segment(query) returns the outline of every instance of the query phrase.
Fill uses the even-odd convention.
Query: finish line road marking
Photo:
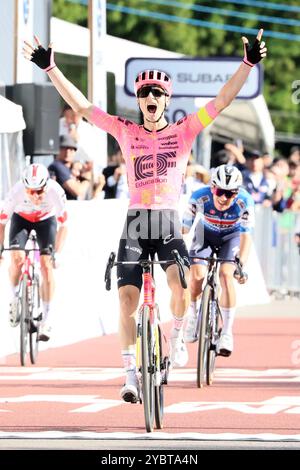
[[[95,395],[42,395],[38,395],[27,395],[15,397],[0,397],[0,404],[7,403],[5,404],[12,403],[22,404],[27,403],[50,402],[72,404],[84,403],[88,405],[71,410],[67,412],[72,412],[93,413],[102,411],[107,409],[116,407],[124,404],[125,403],[121,400],[102,399]],[[6,410],[0,409],[0,412],[5,412],[11,410]]]
[[[70,367],[55,368],[43,367],[31,369],[25,369],[21,367],[1,367],[0,381],[20,381],[24,382],[33,381],[80,381],[87,382],[91,381],[100,382],[117,379],[124,377],[124,372],[122,368]],[[300,382],[300,369],[269,369],[261,370],[224,368],[215,370],[215,382],[250,382],[269,383]],[[169,382],[196,382],[196,369],[175,369],[171,370],[169,377]]]
[[[216,410],[227,410],[239,412],[244,414],[273,415],[282,412],[292,414],[300,414],[300,396],[279,396],[277,397],[273,397],[267,400],[260,402],[252,401],[254,402],[228,402],[224,401],[220,402],[216,401],[212,402],[182,402],[173,404],[164,408],[164,412],[169,413],[182,414],[200,412],[204,412]]]
[[[294,396],[278,396],[260,402],[256,401],[246,402],[235,402],[217,401],[211,402],[207,401],[199,402],[179,402],[165,407],[164,413],[182,414],[205,412],[220,410],[228,410],[238,412],[243,414],[270,415],[277,414],[281,412],[291,414],[300,414],[300,397]],[[84,403],[85,406],[66,411],[70,413],[95,413],[122,405],[126,406],[128,405],[121,400],[103,399],[96,395],[46,395],[39,394],[35,395],[27,395],[15,397],[0,397],[0,404],[10,404],[41,403],[56,403],[75,404]],[[0,409],[0,412],[11,412],[11,410]]]

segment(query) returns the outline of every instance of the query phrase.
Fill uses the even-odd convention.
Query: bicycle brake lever
[[[113,252],[111,252],[111,253],[108,260],[105,273],[105,279],[104,277],[106,290],[111,290],[111,272],[112,268],[114,265],[115,257],[116,259],[116,254]]]
[[[179,271],[180,279],[182,287],[185,289],[187,288],[187,283],[185,277],[183,265],[184,266],[183,260],[179,254],[178,250],[174,249],[171,253],[172,253],[174,259],[178,267]]]

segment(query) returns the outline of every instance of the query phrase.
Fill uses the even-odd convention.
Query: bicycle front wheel
[[[155,393],[155,376],[154,347],[153,349],[154,339],[151,324],[151,312],[149,306],[144,306],[142,313],[142,329],[141,342],[142,362],[141,366],[142,372],[142,389],[145,423],[147,432],[151,432],[153,431],[155,408],[155,401],[154,397]]]
[[[162,382],[162,377],[161,370],[163,365],[162,363],[163,359],[162,350],[162,345],[161,330],[158,324],[155,329],[155,349],[154,347],[155,353],[155,419],[157,429],[163,429],[164,400],[164,388]]]
[[[221,315],[217,301],[215,307],[216,311],[214,311],[211,319],[210,330],[210,334],[208,352],[207,364],[206,377],[206,381],[207,385],[212,385],[214,375],[216,355],[216,343],[219,338],[220,334],[220,321]]]
[[[18,309],[20,306],[20,357],[21,365],[24,366],[26,365],[27,343],[28,335],[29,331],[28,326],[28,290],[27,286],[28,280],[28,276],[25,274],[22,279],[20,289],[21,295],[19,298],[20,305],[18,305]]]
[[[38,340],[39,328],[40,296],[40,290],[39,281],[38,277],[35,277],[32,286],[31,300],[30,311],[29,328],[30,348],[30,359],[32,364],[36,364],[38,353],[38,347],[39,343]]]
[[[198,349],[197,360],[197,383],[198,389],[202,387],[205,381],[207,368],[208,352],[210,346],[209,331],[209,308],[211,296],[211,288],[208,284],[204,289],[202,296],[200,308],[199,315],[201,315],[199,327]]]

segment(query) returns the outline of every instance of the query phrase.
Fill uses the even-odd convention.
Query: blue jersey
[[[190,230],[197,215],[199,222],[204,228],[207,235],[211,234],[214,238],[220,236],[233,234],[237,232],[243,233],[250,232],[254,226],[254,201],[250,194],[243,188],[240,188],[237,195],[228,209],[224,211],[217,210],[214,204],[213,197],[210,186],[206,186],[196,191],[192,194],[183,217],[183,226],[186,232]]]

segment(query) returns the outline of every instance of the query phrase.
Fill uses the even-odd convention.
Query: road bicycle
[[[197,384],[198,388],[202,387],[205,382],[208,386],[212,384],[215,367],[215,362],[217,354],[216,347],[221,335],[222,327],[222,317],[219,304],[219,277],[218,273],[219,264],[223,262],[230,262],[235,264],[237,275],[244,278],[248,275],[243,271],[238,256],[234,259],[226,259],[218,257],[219,248],[215,247],[210,257],[196,257],[193,259],[198,259],[205,260],[208,264],[206,279],[202,293],[201,301],[197,319],[197,324],[195,332],[198,341],[197,362]]]
[[[25,366],[29,339],[29,348],[30,360],[32,364],[36,363],[38,355],[38,346],[39,328],[42,317],[42,313],[40,291],[40,274],[39,265],[40,251],[38,245],[35,231],[31,230],[28,239],[30,243],[28,248],[24,247],[25,257],[19,281],[17,297],[17,317],[20,321],[20,361],[22,366]],[[16,250],[17,248],[11,247],[4,250]],[[49,247],[51,253],[53,247]]]
[[[147,432],[152,432],[154,427],[154,419],[157,428],[161,430],[163,426],[164,404],[164,393],[163,386],[167,384],[170,362],[168,352],[168,343],[160,322],[160,316],[158,304],[155,301],[154,265],[157,264],[163,265],[176,263],[178,267],[181,284],[183,288],[187,288],[184,272],[184,263],[177,250],[172,250],[173,260],[154,260],[154,255],[148,259],[144,259],[137,261],[115,261],[116,255],[114,252],[111,253],[106,267],[105,278],[106,289],[110,291],[111,285],[111,271],[114,266],[123,265],[141,265],[143,272],[143,277],[144,297],[143,302],[138,310],[137,321],[136,364],[136,370],[139,387],[138,385],[139,402],[144,404],[144,412],[145,424]]]

